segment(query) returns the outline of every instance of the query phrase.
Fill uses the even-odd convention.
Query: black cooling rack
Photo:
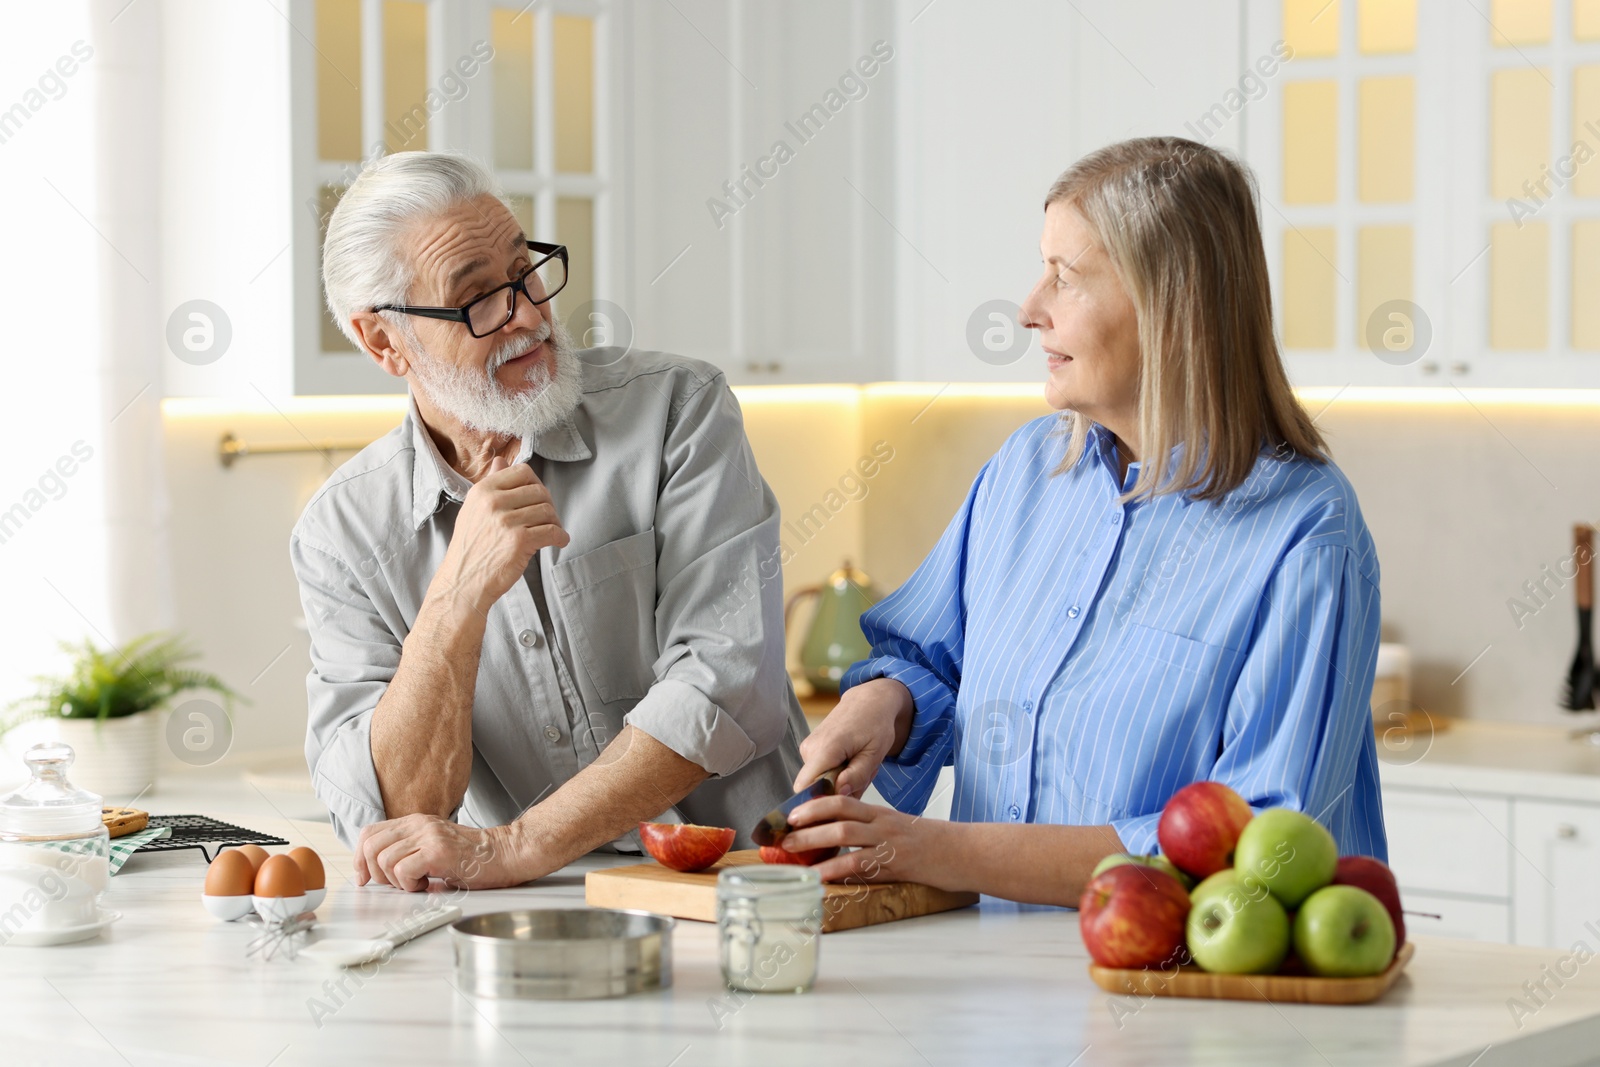
[[[139,846],[136,852],[151,852],[199,849],[209,864],[224,847],[251,843],[262,845],[287,845],[285,839],[223,822],[209,817],[197,815],[152,815],[148,819],[148,827],[171,827],[170,836]],[[214,852],[207,852],[207,844],[216,846]]]

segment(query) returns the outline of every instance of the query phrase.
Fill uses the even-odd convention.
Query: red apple
[[[1179,882],[1165,871],[1140,865],[1126,864],[1112,867],[1089,881],[1080,900],[1080,929],[1085,946],[1097,964],[1115,968],[1145,968],[1173,961],[1184,944],[1190,898]]]
[[[724,856],[733,843],[736,835],[735,829],[685,824],[639,823],[640,841],[649,854],[664,866],[683,872],[696,872],[708,869]]]
[[[1239,794],[1222,783],[1207,780],[1193,783],[1179,790],[1165,805],[1158,823],[1158,839],[1162,853],[1180,869],[1199,880],[1232,866],[1234,850],[1241,831],[1254,815],[1251,808]]]
[[[1396,953],[1405,942],[1405,928],[1400,895],[1396,879],[1389,867],[1380,860],[1369,856],[1344,856],[1338,860],[1332,884],[1350,885],[1366,890],[1379,900],[1389,913],[1394,926]]]
[[[780,845],[760,846],[759,855],[762,862],[768,864],[782,864],[811,866],[833,857],[839,853],[839,847],[829,847],[791,852]]]

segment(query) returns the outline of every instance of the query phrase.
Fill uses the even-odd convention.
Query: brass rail
[[[345,451],[358,451],[370,443],[370,439],[333,439],[300,443],[268,443],[251,445],[235,436],[232,432],[225,432],[220,440],[218,448],[219,459],[223,468],[231,468],[239,458],[254,455],[319,453],[331,459],[331,453]]]

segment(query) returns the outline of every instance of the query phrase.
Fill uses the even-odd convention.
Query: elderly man
[[[311,634],[307,763],[340,838],[355,849],[358,878],[418,891],[434,876],[471,889],[513,885],[543,876],[592,849],[637,850],[636,823],[648,820],[734,826],[744,843],[757,819],[790,792],[806,727],[784,667],[781,589],[761,578],[778,552],[779,508],[754,463],[737,405],[720,371],[696,360],[607,349],[575,351],[550,302],[566,280],[566,249],[528,240],[485,169],[465,157],[405,152],[374,161],[349,188],[329,221],[322,269],[328,304],[341,329],[386,372],[408,381],[411,408],[402,424],[340,467],[306,507],[289,545]]]

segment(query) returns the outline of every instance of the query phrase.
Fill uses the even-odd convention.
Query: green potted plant
[[[61,642],[62,649],[74,657],[65,674],[36,676],[37,691],[10,704],[0,722],[0,735],[26,723],[44,720],[39,739],[55,739],[71,745],[76,757],[69,774],[76,785],[101,794],[109,805],[127,803],[154,783],[165,709],[174,696],[191,691],[209,691],[220,697],[229,713],[238,695],[216,675],[182,666],[199,657],[181,636],[157,632],[135,638],[119,649],[101,650],[90,640]]]

